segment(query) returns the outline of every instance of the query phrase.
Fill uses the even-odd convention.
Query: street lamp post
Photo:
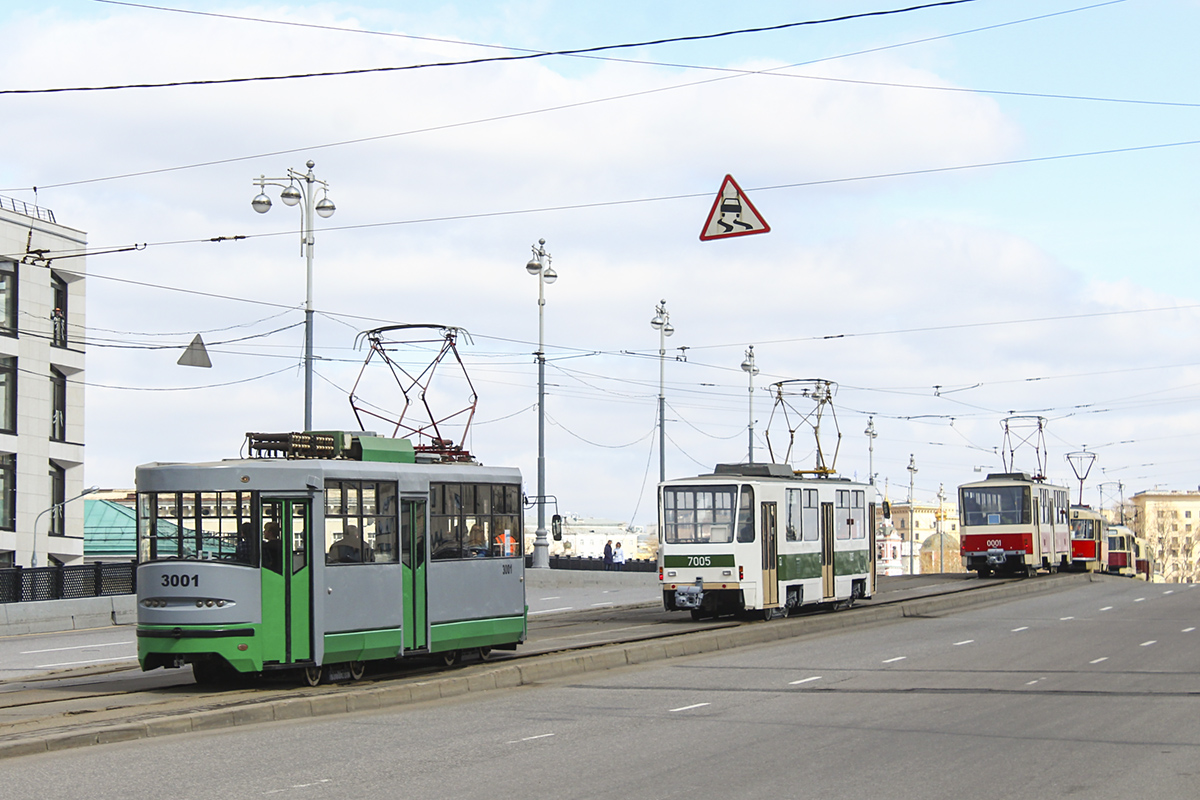
[[[313,212],[323,218],[330,218],[336,210],[334,203],[327,197],[328,183],[316,178],[312,170],[315,164],[309,159],[306,174],[290,168],[286,177],[280,178],[268,178],[264,175],[254,181],[261,191],[252,201],[252,207],[260,214],[269,211],[272,204],[270,199],[265,193],[265,186],[283,187],[279,197],[285,205],[292,206],[302,203],[302,227],[301,232],[302,246],[306,259],[305,348],[305,386],[304,431],[312,431],[313,341],[313,252],[315,242]],[[322,198],[313,202],[317,184],[321,187]]]
[[[908,503],[909,507],[909,539],[910,543],[909,552],[909,575],[914,574],[913,569],[913,555],[916,542],[915,523],[915,518],[913,502],[913,492],[915,475],[918,471],[915,465],[915,458],[913,454],[910,454],[910,463],[907,468],[910,473],[910,482]]]
[[[37,551],[38,529],[41,518],[48,513],[52,512],[56,509],[62,509],[68,503],[99,490],[99,486],[93,486],[86,489],[78,495],[67,499],[59,503],[54,503],[48,508],[39,513],[34,522],[33,529],[33,540],[30,567],[35,568],[38,566],[37,561]]]
[[[674,330],[669,321],[669,314],[665,307],[665,298],[655,308],[655,315],[650,322],[651,326],[660,332],[660,346],[659,350],[660,364],[660,390],[658,400],[660,466],[660,483],[665,481],[665,353],[665,338],[671,336]]]
[[[944,489],[944,484],[940,483],[938,495],[939,503],[939,507],[937,519],[937,530],[939,541],[939,573],[945,573],[944,564],[945,547],[944,526],[944,503],[946,496]]]
[[[549,542],[545,525],[545,413],[544,409],[545,395],[544,314],[544,287],[558,278],[551,265],[551,255],[544,249],[545,239],[539,239],[538,245],[532,247],[533,257],[525,266],[529,273],[538,277],[539,293],[538,297],[539,327],[538,349],[535,355],[538,366],[538,446],[537,469],[537,525],[532,564],[532,568],[549,568]]]
[[[748,464],[754,464],[754,420],[753,411],[754,377],[760,372],[755,363],[753,345],[750,345],[746,353],[745,359],[741,364],[741,369],[748,373],[749,395],[748,440]]]
[[[878,435],[873,424],[873,416],[869,416],[868,425],[864,432],[869,441],[869,485],[875,486],[875,474],[873,468],[873,446],[874,440]]]

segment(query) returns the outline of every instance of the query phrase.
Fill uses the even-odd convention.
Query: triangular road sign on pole
[[[210,368],[212,365],[201,337],[200,334],[197,334],[178,360],[177,364],[187,366]]]
[[[726,175],[708,216],[699,238],[703,241],[770,232],[770,227],[745,195],[731,175]]]

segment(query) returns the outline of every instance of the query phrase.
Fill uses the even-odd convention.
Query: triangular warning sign
[[[701,241],[770,232],[770,227],[745,195],[731,175],[726,175],[699,237]]]
[[[198,333],[178,360],[177,364],[187,366],[210,368],[212,365],[201,337]]]

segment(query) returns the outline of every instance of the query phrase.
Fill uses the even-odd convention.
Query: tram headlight
[[[214,606],[214,601],[210,599],[205,602],[205,606],[210,607],[210,608]]]
[[[217,600],[215,605],[219,608],[224,607],[226,601],[222,600]]]
[[[203,608],[204,604],[204,600],[197,600],[196,603],[196,607],[199,608]]]

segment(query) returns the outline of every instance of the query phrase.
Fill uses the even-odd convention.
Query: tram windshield
[[[251,492],[179,492],[141,493],[138,497],[138,542],[139,562],[173,559],[222,561],[254,566],[258,564],[259,537],[251,510]]]
[[[1094,540],[1098,539],[1099,521],[1092,519],[1072,519],[1070,522],[1071,534],[1073,539],[1081,539]]]
[[[737,490],[736,485],[723,486],[667,487],[663,489],[662,505],[664,540],[667,544],[729,543],[733,541]]]
[[[960,488],[961,525],[971,526],[1031,524],[1031,504],[1029,486],[980,486]]]

